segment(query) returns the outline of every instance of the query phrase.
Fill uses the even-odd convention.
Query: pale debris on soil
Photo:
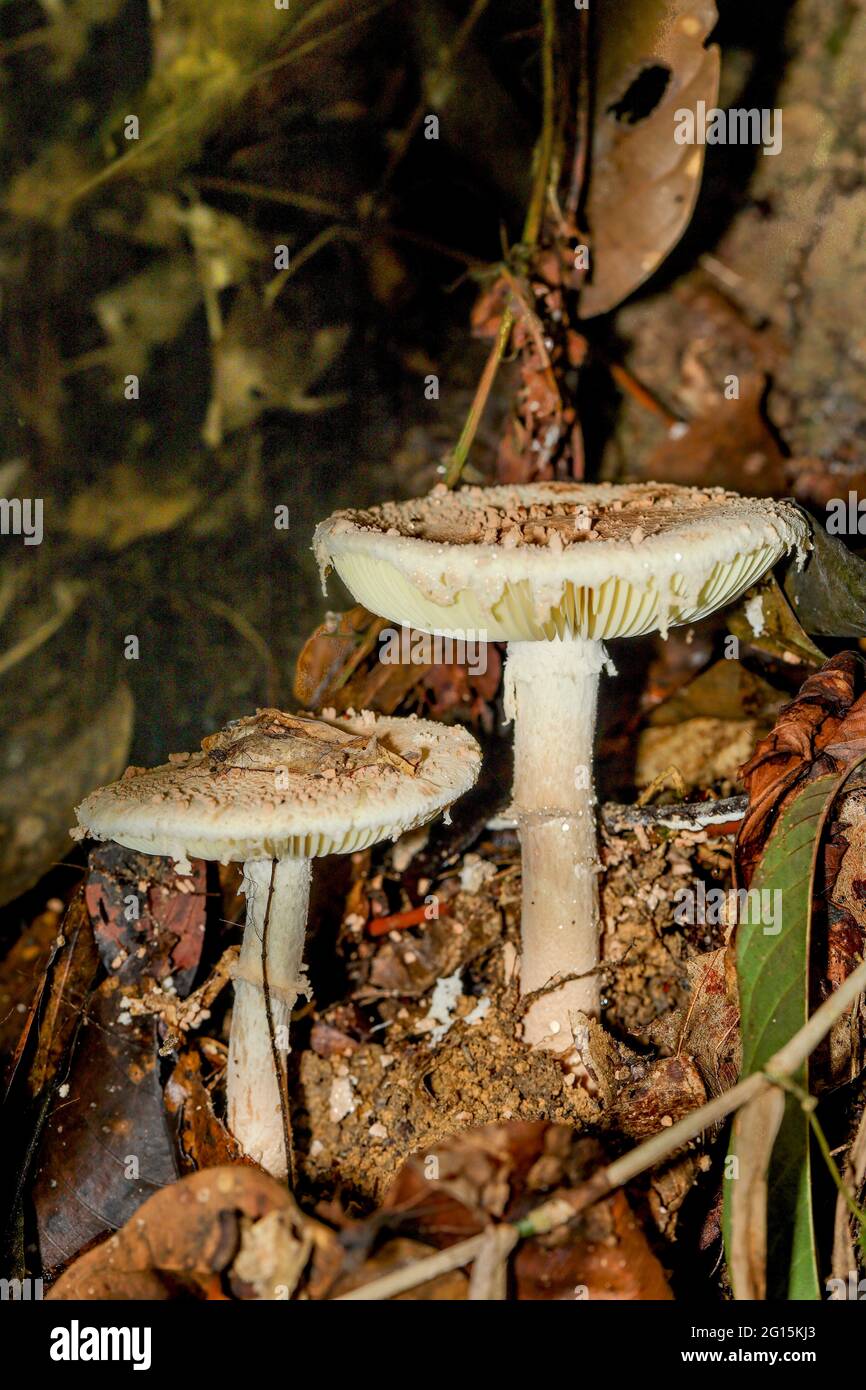
[[[466,860],[438,887],[443,918],[375,943],[351,933],[349,974],[364,966],[354,998],[368,1009],[376,1007],[387,1027],[353,1046],[349,1056],[304,1050],[300,1059],[300,1089],[306,1113],[295,1124],[311,1138],[298,1146],[301,1174],[319,1190],[349,1189],[363,1202],[380,1200],[405,1157],[468,1127],[500,1121],[548,1119],[578,1128],[636,1135],[698,1103],[703,1090],[715,1090],[716,1036],[682,1033],[694,982],[700,980],[699,962],[723,944],[719,928],[678,926],[673,919],[674,892],[698,875],[723,880],[730,858],[725,839],[710,840],[706,832],[641,832],[605,836],[603,878],[606,1026],[591,1025],[588,1063],[594,1078],[594,1094],[574,1083],[551,1054],[529,1049],[522,1043],[516,969],[520,885],[517,845],[499,855],[496,875],[485,875],[476,895],[459,887]],[[652,1200],[661,1229],[673,1230],[678,1209],[700,1168],[694,1154],[680,1166],[665,1169],[666,1179]],[[443,984],[449,993],[448,1029],[435,1039],[428,1023],[444,997]],[[655,1046],[675,1056],[655,1058],[645,1050]],[[333,1096],[351,1098],[352,1106],[332,1106]],[[719,1027],[726,1026],[725,1001],[720,1000]],[[450,914],[463,925],[456,935]],[[621,1040],[631,1034],[637,1051]],[[663,1018],[668,1030],[654,1032]]]

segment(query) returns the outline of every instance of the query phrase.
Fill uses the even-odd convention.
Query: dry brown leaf
[[[756,373],[740,380],[740,398],[728,401],[719,394],[707,412],[692,419],[683,427],[677,426],[660,445],[651,452],[641,470],[641,476],[654,480],[687,485],[705,485],[707,479],[718,485],[749,496],[764,497],[784,495],[787,490],[785,460],[775,435],[768,425],[761,410],[767,382],[763,374]]]
[[[213,347],[213,375],[211,399],[203,432],[204,442],[215,449],[226,435],[254,424],[266,410],[284,410],[299,413],[315,413],[343,403],[343,396],[311,395],[313,387],[341,354],[350,335],[347,326],[322,327],[312,334],[291,326],[277,310],[265,308],[257,294],[246,287],[239,290],[221,335]]]
[[[47,1298],[58,1300],[163,1300],[182,1293],[199,1297],[225,1297],[226,1288],[240,1298],[289,1297],[291,1292],[265,1286],[262,1280],[281,1271],[295,1287],[301,1253],[305,1251],[325,1269],[337,1243],[331,1231],[301,1214],[287,1188],[257,1169],[243,1165],[210,1169],[184,1178],[149,1197],[121,1230],[76,1260],[51,1289]],[[256,1255],[264,1260],[258,1278],[252,1264]],[[271,1217],[264,1231],[259,1231],[260,1222]],[[315,1267],[311,1286],[316,1287]]]
[[[375,647],[378,636],[385,623],[360,605],[345,612],[328,614],[324,623],[319,626],[305,642],[297,662],[293,694],[301,707],[316,710],[331,705],[340,711],[346,708],[340,697],[340,691],[357,667]]]
[[[65,517],[66,528],[75,539],[103,547],[110,551],[119,551],[144,537],[157,535],[172,530],[194,513],[201,506],[202,496],[196,487],[183,483],[157,489],[131,466],[119,464],[107,472],[99,483],[78,493],[71,502]]]
[[[727,627],[738,639],[794,666],[819,667],[825,659],[824,654],[814,643],[805,631],[775,578],[772,572],[751,589],[726,615]]]
[[[191,1171],[216,1167],[232,1162],[245,1161],[239,1145],[215,1114],[210,1094],[202,1079],[202,1063],[200,1054],[190,1049],[181,1055],[165,1088],[165,1103],[168,1113],[175,1117],[178,1133],[178,1142],[185,1168]]]
[[[656,270],[688,226],[697,196],[703,164],[703,145],[675,144],[675,111],[695,107],[699,99],[712,108],[717,101],[720,63],[718,47],[703,46],[718,17],[714,0],[601,0],[596,7],[596,29],[600,37],[596,69],[596,108],[586,213],[592,240],[592,278],[583,288],[580,313],[587,318],[613,309]]]
[[[772,732],[759,743],[751,759],[742,767],[741,774],[749,795],[749,806],[737,839],[737,865],[747,884],[771,827],[802,783],[839,770],[866,750],[866,663],[858,652],[843,652],[832,658],[805,681],[795,701],[783,708]]]
[[[736,1300],[764,1300],[766,1292],[768,1170],[773,1149],[785,1110],[785,1092],[775,1086],[739,1110],[734,1120],[733,1133],[738,1169],[731,1178],[730,1233],[728,1248],[729,1273]]]

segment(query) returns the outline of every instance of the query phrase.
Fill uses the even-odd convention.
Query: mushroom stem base
[[[277,1075],[264,994],[262,960],[264,932],[272,870],[272,860],[245,862],[243,888],[247,902],[244,937],[234,982],[235,994],[230,1036],[227,1081],[228,1125],[244,1151],[275,1177],[284,1178],[288,1172],[280,1091],[283,1077]],[[288,1054],[291,1013],[299,993],[303,992],[302,964],[312,871],[309,860],[286,860],[276,863],[267,932],[267,977],[275,1041],[281,1069],[285,1067]]]
[[[602,643],[577,638],[540,642],[510,642],[506,668],[506,713],[515,720],[513,810],[518,823],[522,853],[521,994],[545,990],[528,1008],[524,1018],[524,1038],[534,1046],[570,1055],[585,1042],[578,1015],[598,1016],[599,1008],[599,943],[598,870],[592,763],[599,677],[607,659]],[[573,977],[558,988],[548,988],[557,978]]]

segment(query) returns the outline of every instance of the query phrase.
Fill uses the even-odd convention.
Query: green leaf
[[[805,1025],[809,1013],[808,988],[813,878],[824,823],[844,779],[834,774],[811,781],[781,815],[753,875],[748,906],[742,911],[737,933],[737,958],[743,1050],[742,1076],[759,1071],[780,1048]],[[769,1163],[767,1183],[767,1297],[776,1299],[813,1300],[821,1298],[816,1255],[811,1200],[810,1134],[807,1118],[797,1098],[789,1095]],[[730,1265],[739,1264],[731,1255],[750,1235],[737,1227],[731,1188],[725,1187],[725,1233]],[[809,1086],[806,1066],[792,1080],[805,1090]],[[728,1156],[737,1156],[737,1133],[735,1127]]]
[[[809,632],[819,635],[843,637],[866,637],[866,561],[850,551],[842,541],[829,535],[821,525],[800,507],[810,526],[813,546],[802,570],[793,559],[788,564],[784,579],[784,589],[802,626]]]

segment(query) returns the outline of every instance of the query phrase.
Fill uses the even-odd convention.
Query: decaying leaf
[[[37,1030],[37,1041],[27,1076],[27,1083],[31,1096],[39,1096],[56,1075],[81,1016],[97,973],[98,959],[91,922],[82,893],[77,892],[64,916],[61,931],[54,939],[49,956],[32,997],[30,1007],[20,1031],[17,1048],[6,1078],[7,1088],[11,1085],[33,1029]]]
[[[586,318],[611,310],[654,272],[688,226],[697,195],[703,166],[703,144],[675,143],[675,112],[683,107],[694,110],[699,100],[712,109],[717,99],[720,63],[718,47],[704,45],[719,16],[712,0],[605,0],[598,7],[596,26],[600,38],[596,63],[596,105],[592,149],[592,170],[586,208],[592,243],[592,275],[581,295],[581,313]]]
[[[157,348],[173,342],[201,302],[201,288],[191,255],[180,253],[157,259],[133,277],[97,296],[92,306],[110,347],[103,360],[113,368],[116,390],[122,391],[124,376],[129,373],[141,376],[146,373],[151,354]]]
[[[783,709],[772,732],[759,743],[750,761],[742,768],[742,777],[749,794],[749,806],[737,840],[738,862],[747,884],[767,837],[768,828],[787,805],[801,783],[840,769],[866,751],[866,663],[860,653],[844,652],[830,659],[804,682],[796,700]]]
[[[493,1222],[517,1220],[544,1197],[583,1181],[601,1157],[596,1141],[582,1139],[565,1126],[545,1123],[521,1124],[511,1122],[471,1130],[408,1160],[394,1181],[384,1205],[390,1227],[439,1248],[488,1228]],[[663,1272],[622,1192],[585,1212],[566,1228],[524,1241],[513,1256],[511,1279],[518,1299],[669,1299],[671,1294]],[[510,1239],[507,1234],[490,1237],[490,1257],[476,1281],[476,1289],[483,1283],[489,1295],[501,1296]],[[377,1273],[367,1264],[365,1283]]]
[[[211,1169],[182,1179],[150,1197],[118,1232],[78,1259],[58,1280],[47,1296],[56,1300],[164,1300],[182,1293],[200,1298],[228,1297],[281,1299],[290,1297],[309,1258],[324,1268],[335,1239],[326,1228],[302,1215],[287,1189],[264,1173],[244,1165]],[[316,1288],[316,1269],[310,1282]]]
[[[742,1300],[765,1300],[767,1289],[768,1174],[774,1147],[785,1112],[785,1095],[780,1089],[774,1089],[748,1103],[735,1116],[732,1135],[732,1147],[737,1165],[736,1176],[727,1183],[726,1190],[729,1195],[729,1228],[728,1253],[729,1271],[736,1298]]]
[[[489,708],[499,688],[502,666],[498,648],[488,643],[483,671],[475,672],[467,661],[433,661],[436,651],[429,634],[403,627],[395,644],[402,660],[383,660],[378,638],[389,624],[359,606],[345,613],[328,615],[324,623],[307,640],[298,659],[294,687],[296,697],[305,708],[370,709],[386,714],[410,709],[437,719],[458,713],[490,730],[493,719]]]
[[[299,718],[275,709],[261,709],[253,716],[234,721],[225,729],[202,740],[203,751],[209,756],[214,771],[227,773],[233,770],[269,770],[282,767],[294,773],[315,774],[327,777],[339,770],[353,772],[365,767],[388,765],[411,777],[417,771],[417,761],[391,750],[381,735],[351,733],[330,723],[310,717]]]
[[[233,1162],[253,1162],[245,1159],[238,1144],[214,1112],[211,1095],[202,1077],[202,1059],[200,1053],[190,1048],[180,1056],[166,1086],[165,1095],[166,1110],[176,1119],[179,1146],[185,1169],[189,1171],[215,1167]]]
[[[737,638],[792,665],[819,666],[825,659],[824,653],[813,643],[801,625],[796,614],[786,600],[774,576],[770,574],[750,590],[747,595],[726,614],[728,628]]]
[[[24,1031],[31,1028],[36,1011],[40,1006],[47,980],[47,972],[55,959],[62,916],[62,904],[58,901],[49,904],[11,945],[0,963],[0,1069],[5,1072],[7,1063],[16,1052],[22,1036],[22,1018],[26,1018]],[[11,1078],[6,1076],[7,1086]]]
[[[684,1006],[663,1016],[652,1029],[653,1042],[678,1054],[693,1057],[709,1095],[714,1096],[735,1084],[739,1068],[739,1010],[734,973],[728,960],[728,947],[698,954],[688,964],[689,998]]]
[[[338,701],[339,693],[361,661],[374,650],[379,633],[386,624],[363,607],[357,606],[343,613],[329,613],[324,621],[306,641],[298,658],[293,692],[301,708],[320,709],[329,705],[341,711],[345,707]]]
[[[179,880],[169,860],[139,855],[110,843],[93,850],[91,876],[84,892],[99,953],[108,975],[89,998],[74,1000],[76,1021],[81,1020],[74,1052],[67,1057],[63,1088],[55,1089],[43,1132],[32,1195],[43,1262],[47,1269],[56,1269],[100,1235],[123,1224],[150,1191],[175,1180],[178,1160],[165,1118],[155,1023],[151,1017],[133,1018],[125,1002],[145,978],[187,993],[196,969],[203,942],[204,906],[204,869],[197,862],[193,880]]]
[[[768,425],[762,410],[767,381],[762,374],[755,374],[740,381],[740,395],[734,400],[727,400],[719,392],[710,409],[683,425],[674,425],[666,438],[650,455],[642,466],[640,475],[648,479],[687,485],[705,485],[706,480],[748,496],[777,496],[786,492],[785,460],[776,437]]]
[[[202,492],[188,482],[172,482],[162,488],[156,488],[130,466],[121,464],[114,466],[100,483],[78,492],[69,505],[64,521],[69,533],[81,541],[105,547],[108,551],[121,551],[136,541],[172,530],[197,511],[202,501]]]
[[[739,661],[722,658],[705,669],[654,708],[647,721],[652,726],[674,726],[687,719],[702,717],[724,720],[774,719],[784,699],[783,695],[766,681],[743,666]]]

